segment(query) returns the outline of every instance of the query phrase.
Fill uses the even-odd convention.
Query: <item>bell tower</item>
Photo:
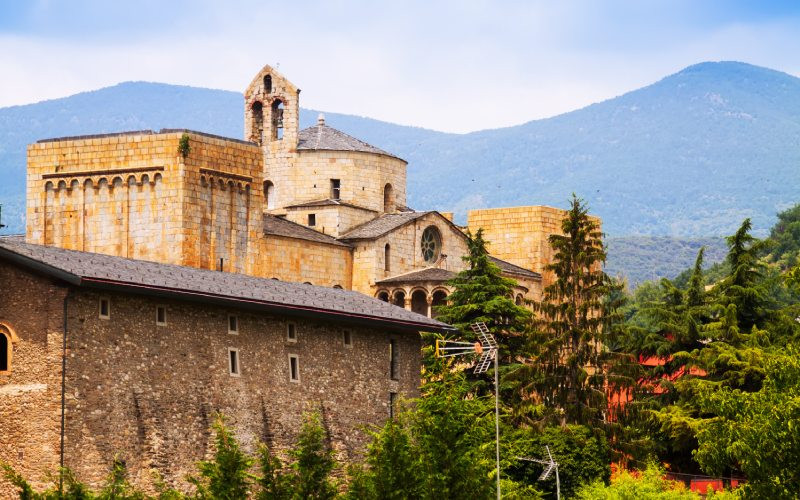
[[[300,90],[271,67],[267,65],[256,75],[244,92],[245,108],[245,140],[261,145],[266,156],[294,151],[297,145],[297,136],[299,124],[299,94]]]

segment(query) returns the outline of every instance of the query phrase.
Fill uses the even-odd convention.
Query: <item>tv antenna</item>
[[[538,478],[539,481],[546,481],[554,470],[555,472],[557,500],[560,500],[560,482],[558,470],[558,463],[553,458],[548,445],[544,445],[547,452],[548,458],[547,460],[524,457],[517,457],[518,460],[528,461],[544,465],[545,467],[543,471]]]
[[[489,331],[484,322],[480,322],[469,325],[479,340],[473,343],[461,341],[449,341],[440,339],[436,339],[435,356],[439,358],[478,354],[478,359],[473,370],[473,374],[481,374],[486,372],[491,364],[494,363],[495,407],[496,469],[496,478],[497,500],[501,499],[500,474],[499,420],[498,361],[498,345],[494,337]]]

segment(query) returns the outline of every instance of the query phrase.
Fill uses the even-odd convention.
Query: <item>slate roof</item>
[[[498,258],[490,256],[490,259],[504,272],[534,279],[540,279],[542,278],[541,274],[524,268]]]
[[[280,217],[264,214],[264,233],[279,236],[300,239],[339,246],[350,247],[347,243],[342,242],[331,236],[319,232],[315,230]]]
[[[394,155],[351,136],[341,131],[323,124],[319,124],[299,131],[297,150],[315,150],[348,151],[364,152],[384,155],[403,160],[395,155]]]
[[[400,213],[386,214],[360,225],[339,237],[339,240],[375,239],[397,228],[433,212],[398,212]]]
[[[342,206],[349,207],[372,212],[378,212],[375,210],[371,209],[343,201],[339,200],[327,199],[321,199],[323,200],[318,200],[301,203],[291,205],[284,207],[289,209],[296,208],[316,207],[335,206]]]
[[[21,237],[0,237],[0,258],[70,283],[76,286],[187,299],[205,303],[216,303],[317,319],[385,327],[401,330],[448,331],[452,328],[443,323],[364,295],[358,292],[254,277],[246,275],[199,269],[25,243]]]
[[[396,283],[419,282],[423,281],[440,282],[448,281],[457,274],[452,271],[439,268],[428,268],[397,276],[387,278],[376,282],[376,284],[391,284]]]

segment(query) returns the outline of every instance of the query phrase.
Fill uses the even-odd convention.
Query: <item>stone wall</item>
[[[304,226],[308,226],[309,215],[314,214],[316,221],[314,229],[320,232],[334,237],[338,237],[353,228],[376,218],[379,214],[375,211],[344,205],[319,205],[321,206],[300,207],[285,209],[286,219]]]
[[[265,235],[251,244],[251,274],[267,278],[276,278],[284,281],[307,282],[322,286],[339,286],[345,289],[352,289],[352,251],[349,247],[320,243],[293,238],[289,238],[272,235]]]
[[[0,263],[0,333],[12,337],[12,357],[8,372],[0,372],[0,462],[8,463],[27,478],[37,487],[44,487],[47,483],[46,472],[55,472],[59,464],[61,373],[63,319],[63,301],[67,289],[46,279]],[[13,498],[11,486],[0,475],[0,498]]]
[[[338,460],[347,461],[359,457],[367,440],[363,426],[382,424],[389,415],[389,392],[415,397],[419,383],[420,341],[417,333],[392,333],[379,329],[263,314],[255,311],[113,293],[107,294],[74,288],[69,299],[66,386],[67,403],[65,463],[83,480],[95,486],[102,482],[115,456],[126,461],[133,481],[142,486],[152,485],[152,470],[158,471],[170,485],[186,488],[185,475],[194,470],[196,461],[209,456],[212,444],[209,427],[217,413],[225,414],[247,452],[254,452],[258,442],[267,442],[281,455],[295,443],[305,411],[321,411]],[[59,454],[61,319],[64,289],[0,263],[2,281],[19,286],[19,292],[0,295],[0,316],[20,334],[11,376],[0,375],[0,457],[30,478],[41,479],[44,471],[56,471]],[[389,340],[396,340],[399,365],[397,380],[389,379]],[[240,376],[232,376],[229,370],[229,348],[239,349]],[[289,354],[299,356],[299,382],[289,381]],[[110,319],[101,319],[97,313],[100,296],[110,299]],[[166,326],[156,326],[156,307],[166,306]],[[286,335],[288,322],[296,324],[297,342],[289,342]],[[228,332],[228,315],[238,316],[238,334]],[[344,345],[343,331],[351,332],[352,346]],[[7,485],[0,487],[0,497],[9,497]]]

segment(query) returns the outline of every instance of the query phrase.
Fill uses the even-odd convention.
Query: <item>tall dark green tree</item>
[[[249,497],[253,479],[249,471],[254,459],[241,450],[240,446],[233,433],[226,425],[224,417],[220,415],[215,420],[213,427],[215,433],[214,444],[214,455],[212,460],[200,461],[197,466],[201,477],[190,477],[189,481],[197,488],[196,497],[200,499],[227,500],[236,500]]]
[[[452,325],[459,329],[463,338],[472,339],[473,335],[470,325],[476,322],[484,322],[501,344],[501,353],[506,356],[512,356],[522,343],[530,313],[525,307],[517,305],[512,298],[517,281],[502,276],[500,268],[491,261],[487,250],[482,229],[478,229],[474,235],[468,233],[468,254],[463,257],[468,266],[447,283],[453,290],[446,305],[440,306],[437,311],[439,320]]]
[[[337,490],[330,477],[335,465],[332,451],[327,441],[326,432],[319,413],[307,413],[296,445],[288,454],[295,460],[292,466],[294,473],[292,481],[292,499],[308,499],[323,500],[335,498]]]
[[[610,368],[617,357],[625,357],[608,349],[617,335],[616,328],[621,318],[618,301],[610,299],[620,287],[602,269],[606,256],[598,223],[589,215],[585,203],[573,195],[570,208],[562,222],[562,234],[551,235],[548,240],[553,250],[553,260],[545,269],[553,275],[553,282],[545,287],[542,301],[535,304],[535,310],[538,314],[534,321],[530,362],[515,375],[530,380],[528,388],[550,409],[558,422],[585,424],[595,427],[602,426],[608,406],[606,397],[608,386],[623,383],[623,377],[618,377]]]

